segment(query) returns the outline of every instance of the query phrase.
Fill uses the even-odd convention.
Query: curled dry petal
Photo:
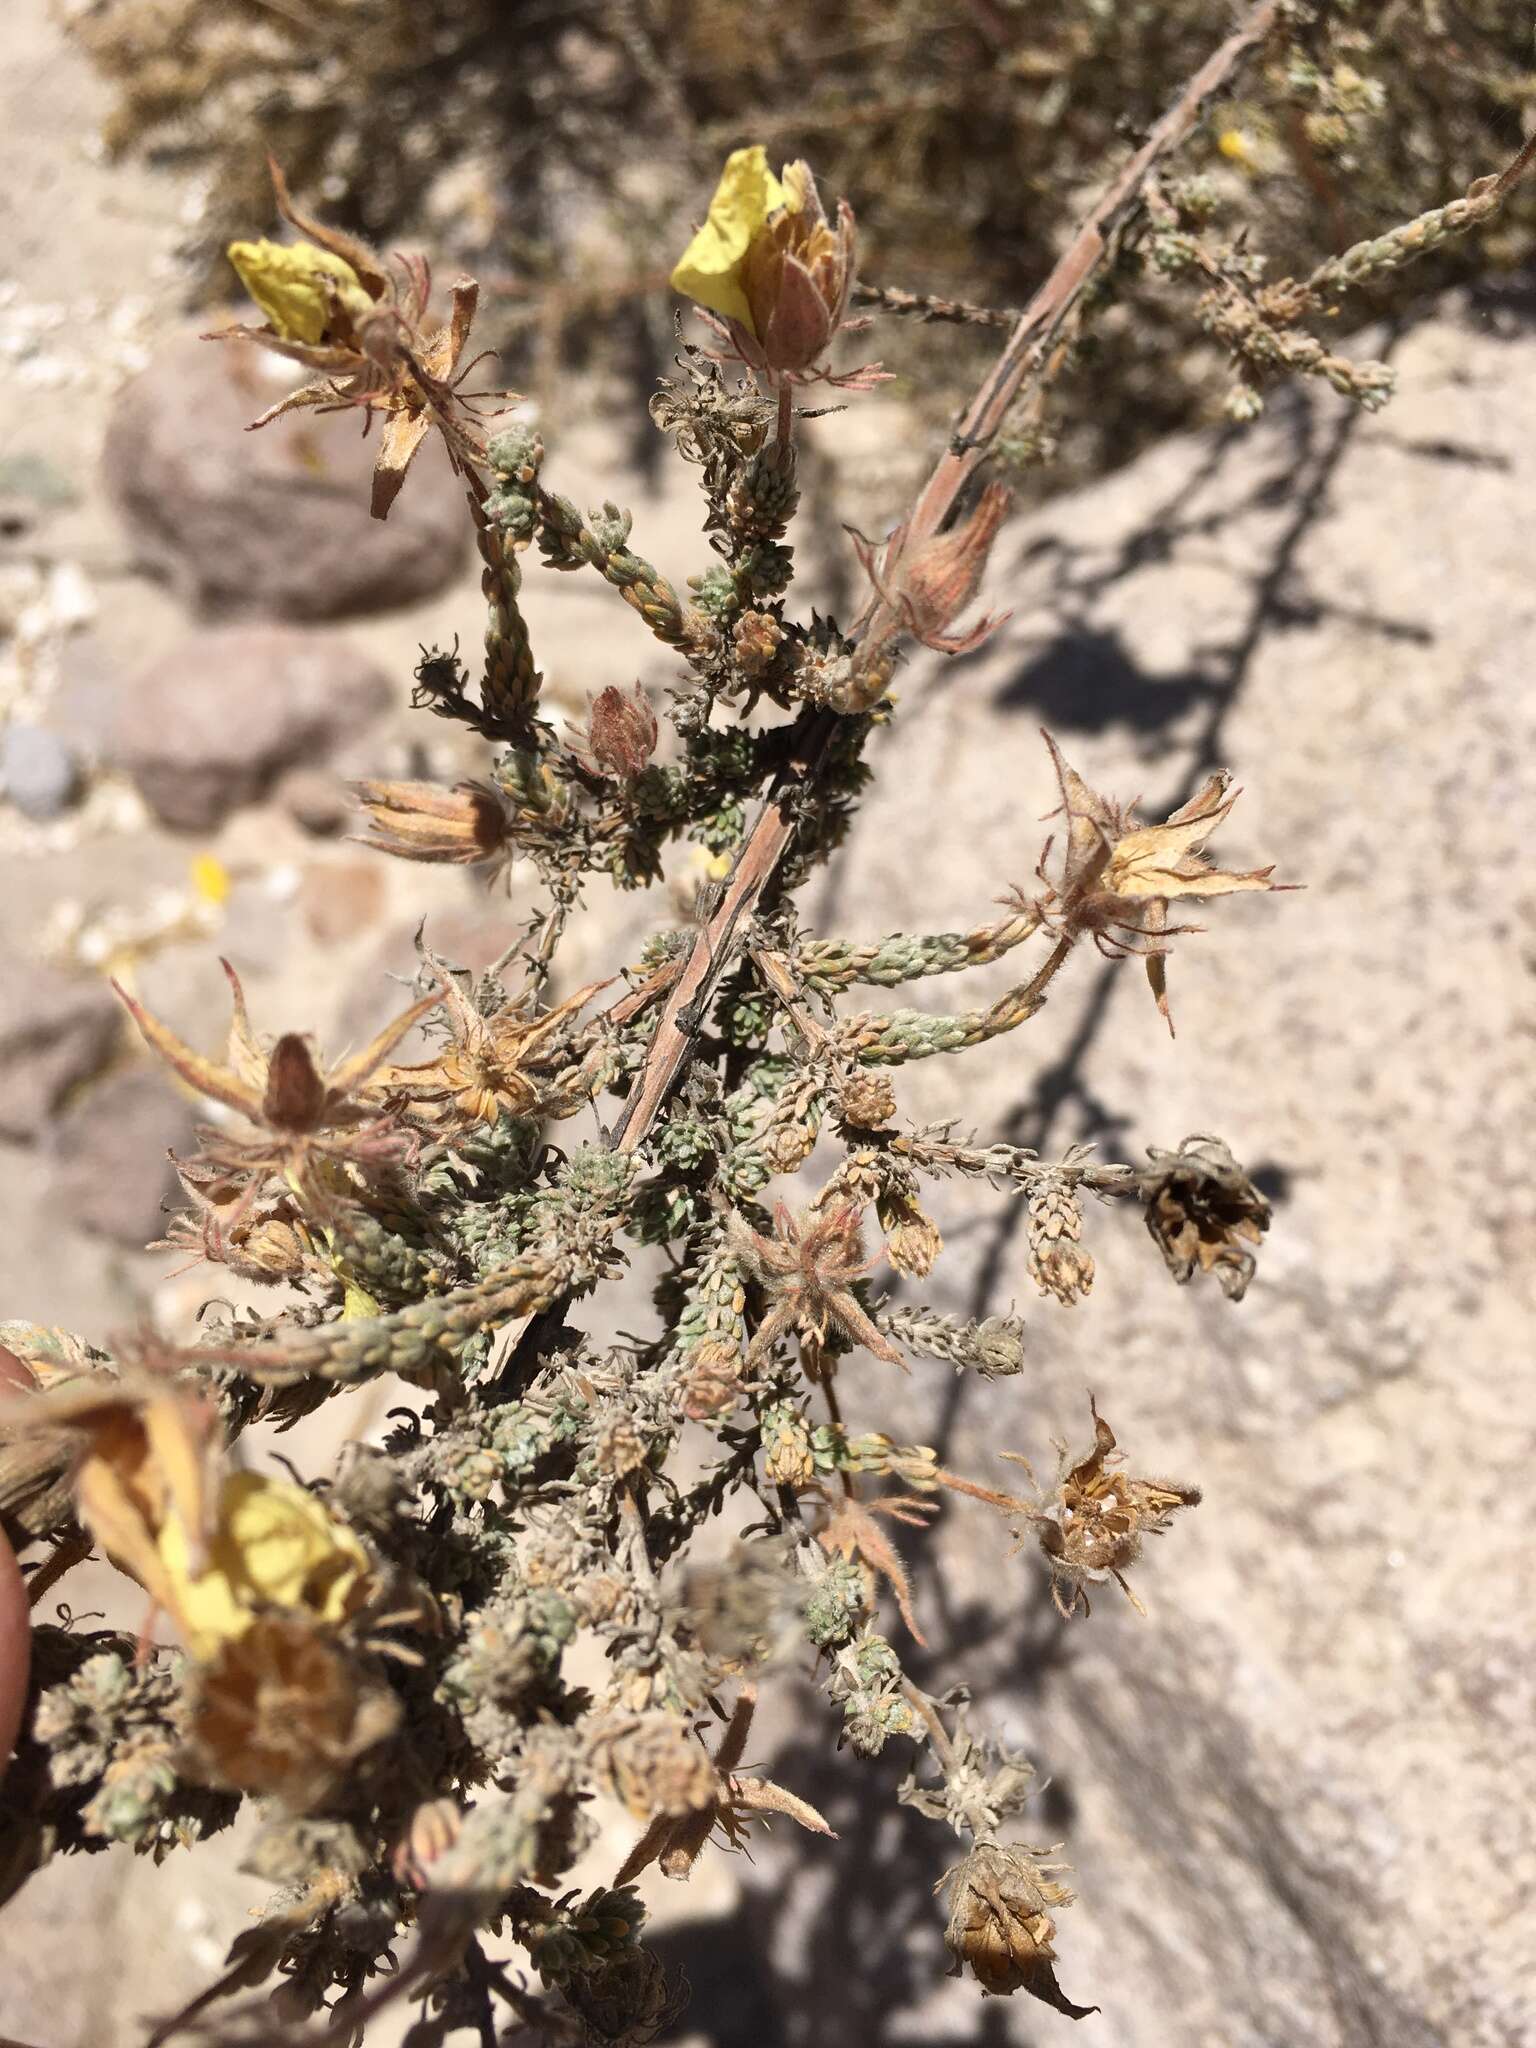
[[[1225,770],[1213,773],[1195,796],[1160,825],[1137,824],[1133,806],[1123,806],[1094,792],[1068,763],[1050,733],[1043,733],[1055,766],[1066,825],[1066,849],[1060,879],[1053,883],[1044,877],[1049,841],[1038,867],[1047,892],[1037,903],[1043,919],[1067,937],[1090,932],[1101,949],[1111,954],[1138,953],[1144,958],[1157,1007],[1173,1032],[1164,976],[1168,938],[1200,929],[1168,923],[1168,903],[1183,898],[1199,900],[1248,891],[1274,891],[1295,886],[1274,883],[1272,865],[1246,872],[1218,870],[1202,856],[1203,845],[1230,813],[1239,794]]]

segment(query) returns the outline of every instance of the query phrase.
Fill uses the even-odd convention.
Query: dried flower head
[[[940,1881],[950,1888],[950,1910],[944,1938],[953,1960],[950,1974],[959,1976],[967,1965],[988,1995],[1005,1996],[1020,1988],[1071,2018],[1083,2018],[1098,2008],[1074,2006],[1061,1992],[1054,1973],[1056,1929],[1050,1911],[1073,1903],[1071,1890],[1047,1877],[1043,1867],[1023,1848],[982,1841]]]
[[[1114,1578],[1138,1612],[1145,1612],[1123,1575],[1140,1556],[1143,1535],[1164,1532],[1175,1510],[1196,1505],[1201,1497],[1199,1488],[1156,1478],[1131,1478],[1121,1471],[1125,1455],[1117,1452],[1115,1434],[1090,1401],[1096,1437],[1089,1451],[1075,1456],[1062,1445],[1060,1474],[1055,1495],[1046,1506],[1029,1512],[1037,1539],[1051,1569],[1055,1605],[1067,1619],[1080,1607],[1089,1613],[1088,1586]],[[1028,1461],[1016,1453],[1003,1454],[1029,1471]]]
[[[292,1811],[306,1811],[326,1801],[348,1766],[395,1731],[401,1714],[394,1693],[369,1679],[356,1661],[310,1618],[295,1614],[268,1614],[220,1646],[215,1657],[201,1668],[193,1689],[187,1726],[189,1762],[211,1781],[277,1799]]]
[[[742,1358],[738,1348],[724,1341],[705,1339],[691,1349],[679,1386],[682,1411],[689,1420],[705,1421],[729,1414],[743,1394]]]
[[[709,1766],[710,1788],[708,1799],[686,1811],[658,1812],[621,1867],[615,1882],[623,1886],[655,1861],[667,1877],[686,1880],[711,1833],[718,1828],[730,1848],[742,1846],[752,1819],[780,1813],[813,1832],[832,1837],[834,1832],[816,1809],[772,1781],[738,1774],[755,1711],[755,1688],[744,1686]]]
[[[376,1086],[399,1096],[431,1124],[452,1127],[496,1123],[500,1116],[569,1118],[592,1098],[595,1075],[566,1045],[565,1027],[606,983],[590,983],[542,1015],[531,1010],[532,995],[525,1002],[503,1002],[487,1014],[429,952],[425,964],[441,975],[441,993],[430,1002],[441,1002],[448,1032],[432,1058],[414,1065],[388,1068],[377,1076]]]
[[[400,1156],[409,1143],[396,1120],[363,1094],[393,1049],[442,999],[436,992],[425,997],[392,1021],[365,1048],[320,1072],[303,1037],[288,1032],[265,1052],[252,1032],[239,979],[228,961],[221,962],[233,990],[234,1009],[225,1061],[219,1063],[193,1051],[121,987],[113,984],[149,1046],[195,1091],[239,1112],[254,1128],[251,1137],[205,1131],[202,1160],[248,1175],[247,1192],[253,1198],[271,1175],[283,1179],[311,1213],[323,1213],[328,1203],[324,1169],[328,1164],[374,1165]]]
[[[266,1284],[334,1281],[335,1264],[318,1250],[316,1238],[304,1223],[300,1207],[290,1193],[248,1201],[238,1178],[195,1161],[182,1161],[179,1168],[182,1186],[193,1197],[194,1209],[180,1211],[170,1220],[166,1237],[148,1248],[188,1250],[198,1259],[220,1264],[244,1279]]]
[[[761,144],[737,150],[728,159],[704,222],[672,272],[672,287],[707,310],[706,317],[734,356],[771,383],[825,380],[844,388],[865,388],[878,374],[876,365],[835,377],[825,364],[826,352],[838,331],[866,324],[845,319],[855,262],[854,216],[846,201],[840,202],[835,224],[827,219],[809,166],[797,160],[774,177]]]
[[[1152,1166],[1141,1170],[1137,1180],[1146,1202],[1145,1221],[1175,1280],[1184,1285],[1196,1271],[1215,1273],[1228,1299],[1241,1300],[1257,1265],[1251,1247],[1259,1244],[1271,1221],[1271,1207],[1220,1138],[1199,1133],[1184,1140],[1176,1152],[1148,1148]]]
[[[210,338],[252,340],[316,372],[313,380],[290,393],[252,424],[259,427],[294,409],[332,411],[356,408],[385,419],[373,481],[372,515],[386,518],[411,462],[435,425],[456,468],[465,469],[484,460],[486,437],[460,387],[460,364],[477,304],[478,285],[462,278],[453,286],[451,318],[443,328],[428,325],[431,275],[423,260],[398,258],[398,279],[364,243],[301,212],[293,203],[278,165],[269,159],[278,211],[306,238],[293,245],[239,241],[229,247],[229,259],[267,319],[265,327],[235,325],[219,330]]]
[[[893,1269],[908,1276],[924,1277],[931,1271],[943,1247],[943,1238],[938,1226],[912,1195],[892,1191],[877,1201],[877,1218],[886,1235],[886,1251]]]
[[[1136,952],[1144,958],[1157,1007],[1173,1032],[1166,991],[1165,966],[1169,937],[1202,929],[1168,924],[1168,902],[1295,886],[1272,883],[1272,866],[1242,873],[1217,870],[1202,857],[1200,849],[1229,814],[1238,796],[1226,771],[1213,773],[1195,796],[1160,825],[1137,826],[1133,806],[1124,807],[1093,792],[1065,760],[1052,736],[1044,734],[1057,774],[1067,828],[1065,859],[1060,881],[1051,884],[1044,873],[1052,842],[1048,840],[1037,870],[1047,889],[1036,905],[1044,921],[1067,937],[1090,932],[1099,949],[1112,957]]]
[[[660,1710],[604,1718],[587,1730],[586,1753],[594,1783],[624,1805],[638,1819],[649,1819],[656,1814],[679,1816],[713,1808],[717,1794],[715,1768],[703,1746],[678,1716]]]
[[[487,881],[495,880],[515,855],[514,816],[506,799],[495,786],[469,779],[449,788],[427,782],[362,780],[351,785],[360,807],[368,816],[369,833],[360,842],[397,857],[413,861],[487,868]]]
[[[853,1345],[861,1345],[888,1362],[903,1364],[902,1356],[878,1330],[852,1289],[876,1262],[865,1258],[858,1205],[834,1199],[824,1209],[814,1204],[796,1219],[782,1202],[775,1206],[772,1237],[762,1236],[734,1212],[727,1219],[727,1241],[733,1255],[763,1289],[770,1308],[754,1337],[746,1359],[749,1366],[766,1356],[781,1336],[795,1329],[810,1348],[818,1365],[829,1335],[835,1329]]]

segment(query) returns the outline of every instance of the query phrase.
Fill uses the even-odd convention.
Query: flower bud
[[[396,1844],[391,1859],[391,1867],[397,1880],[418,1890],[426,1889],[431,1868],[457,1841],[463,1826],[463,1812],[455,1798],[443,1797],[423,1803],[413,1813],[405,1833]]]
[[[657,746],[659,724],[642,688],[638,684],[628,693],[610,684],[592,702],[585,749],[601,773],[625,781],[631,781],[642,774]]]
[[[374,311],[374,303],[352,266],[341,255],[306,241],[280,245],[264,238],[256,242],[234,241],[227,247],[228,258],[250,296],[265,315],[277,338],[317,346],[341,318],[353,324]]]
[[[904,541],[905,528],[897,530],[887,551],[888,568],[878,566],[875,549],[855,535],[855,548],[877,591],[905,628],[921,645],[953,655],[973,651],[1010,615],[984,615],[974,626],[953,633],[949,629],[976,596],[997,531],[1011,506],[1011,493],[999,484],[991,484],[964,518],[909,550]]]
[[[465,781],[448,788],[425,782],[364,780],[351,785],[360,807],[368,816],[370,834],[365,843],[393,855],[410,860],[471,866],[504,861],[510,848],[511,819],[506,802],[496,790],[481,782]]]

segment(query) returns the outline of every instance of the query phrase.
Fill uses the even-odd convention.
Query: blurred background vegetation
[[[106,147],[195,171],[201,196],[186,248],[201,304],[230,292],[222,245],[273,220],[264,150],[281,160],[297,195],[386,246],[404,240],[481,277],[484,339],[503,347],[505,379],[548,403],[559,376],[600,350],[601,364],[649,379],[674,343],[668,271],[680,218],[701,211],[724,153],[748,139],[811,161],[828,192],[847,194],[859,213],[866,280],[1008,310],[1029,297],[1102,183],[1234,20],[1224,0],[679,0],[61,0],[65,24],[116,89]],[[1452,199],[1509,160],[1536,113],[1536,23],[1526,0],[1283,0],[1279,33],[1182,151],[1166,195],[1223,267],[1256,282],[1303,275],[1331,254]],[[999,454],[1052,490],[1114,466],[1163,433],[1217,416],[1232,399],[1232,370],[1193,316],[1202,276],[1169,277],[1132,238],[1080,321],[1043,410],[1016,424]],[[1526,186],[1485,229],[1353,294],[1334,325],[1341,336],[1451,282],[1515,263],[1531,243],[1536,187]],[[998,343],[993,328],[883,320],[878,350],[924,418],[947,425]]]

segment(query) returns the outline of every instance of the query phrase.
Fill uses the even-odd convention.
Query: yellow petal
[[[230,893],[231,879],[228,871],[216,856],[205,852],[194,857],[190,864],[192,887],[199,899],[215,907],[224,905]]]
[[[773,212],[788,205],[798,211],[800,199],[769,170],[764,147],[756,145],[733,152],[727,161],[703,225],[695,235],[670,277],[673,289],[722,316],[739,321],[755,337],[756,331],[739,275],[752,240]]]
[[[336,297],[354,313],[370,311],[373,302],[363,288],[355,270],[341,256],[310,243],[278,244],[264,238],[257,242],[233,242],[226,254],[249,294],[281,339],[315,345],[323,339]],[[324,280],[331,280],[335,290],[327,292]]]
[[[303,1610],[322,1622],[339,1623],[355,1604],[369,1574],[367,1555],[352,1532],[333,1518],[317,1498],[302,1487],[249,1472],[227,1477],[220,1494],[218,1524],[211,1543],[209,1569],[195,1573],[191,1570],[186,1534],[178,1518],[168,1516],[157,1545],[171,1594],[167,1602],[181,1626],[194,1657],[207,1658],[224,1642],[244,1633],[262,1606]]]
[[[146,1519],[142,1501],[137,1499],[109,1459],[87,1455],[75,1478],[75,1493],[80,1519],[93,1540],[116,1565],[143,1586],[157,1606],[170,1607],[176,1584],[167,1573],[157,1545],[157,1533]]]

